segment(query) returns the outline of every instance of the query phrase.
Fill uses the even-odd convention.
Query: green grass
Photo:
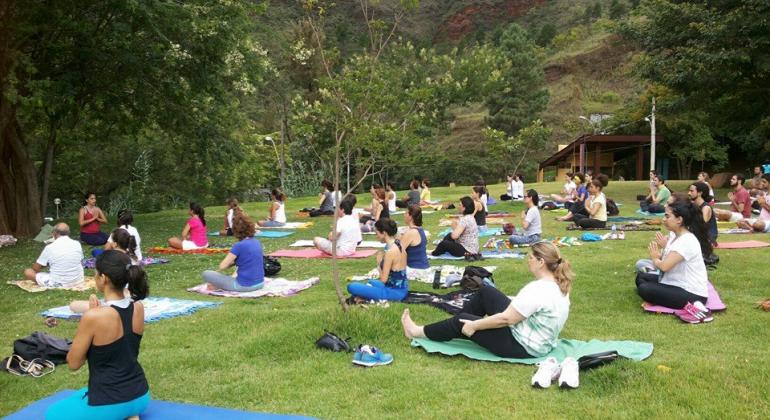
[[[283,260],[282,276],[295,279],[319,275],[322,283],[293,297],[250,300],[222,299],[223,306],[147,325],[140,358],[149,381],[153,398],[268,412],[298,413],[325,418],[454,418],[561,417],[678,418],[765,417],[770,410],[768,332],[770,315],[752,307],[757,300],[770,296],[770,282],[766,276],[767,249],[720,251],[721,264],[710,276],[729,308],[708,325],[687,325],[670,316],[659,316],[643,313],[633,286],[633,263],[644,256],[652,232],[628,232],[626,241],[609,241],[562,249],[577,271],[570,317],[561,336],[576,339],[624,339],[654,342],[655,350],[651,358],[642,362],[621,361],[583,375],[578,391],[534,390],[528,385],[534,368],[528,366],[470,361],[461,357],[443,357],[412,348],[401,332],[399,317],[405,305],[396,303],[387,308],[340,310],[334,294],[329,260]],[[38,329],[66,338],[74,335],[76,323],[62,322],[53,329],[44,328],[40,311],[88,294],[58,291],[30,294],[4,283],[0,284],[0,345],[9,356],[13,341]],[[86,386],[87,366],[73,374],[61,365],[55,373],[40,379],[22,378],[0,373],[0,415],[7,414],[56,391]],[[209,298],[184,291],[200,282],[200,271],[217,265],[221,256],[171,256],[171,264],[148,267],[152,295],[204,300]],[[312,344],[325,328],[352,338],[352,343],[372,343],[395,355],[392,366],[371,369],[353,368],[350,355],[316,350]],[[145,247],[162,245],[168,236],[178,235],[186,218],[183,210],[139,215],[135,219]],[[5,280],[19,279],[22,269],[34,262],[42,245],[25,239],[13,247],[0,249],[0,272]],[[512,295],[531,279],[522,260],[486,261],[501,268],[494,272],[498,287]],[[645,188],[643,182],[613,182],[605,192],[623,204],[622,215],[632,214],[636,207],[633,197]],[[268,251],[285,247],[292,241],[327,232],[331,219],[321,218],[314,227],[285,239],[267,239],[262,242]],[[429,306],[411,306],[414,319],[423,324],[448,316]],[[340,262],[343,275],[363,274],[373,267],[373,259]],[[564,226],[544,212],[545,236],[565,235]],[[455,199],[468,192],[468,187],[432,189],[434,197]],[[219,227],[224,207],[207,208],[211,227]],[[289,200],[289,214],[312,203],[313,198]],[[426,216],[426,228],[436,234],[442,213]],[[558,192],[559,183],[530,185],[543,193]],[[264,215],[265,203],[244,205],[251,215]],[[520,209],[520,204],[498,204],[493,210]],[[430,290],[429,284],[411,283],[412,290]],[[491,187],[494,197],[503,192],[501,184]],[[673,182],[673,188],[681,192],[686,184]],[[768,235],[752,235],[756,239],[769,240]],[[722,240],[746,239],[744,235]]]

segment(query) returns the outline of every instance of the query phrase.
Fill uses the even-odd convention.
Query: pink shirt
[[[738,191],[734,192],[734,198],[733,196],[734,203],[731,207],[733,212],[738,212],[738,208],[735,204],[744,203],[743,212],[741,212],[745,219],[751,217],[751,201],[749,193],[745,188],[740,188]]]
[[[207,232],[205,227],[201,221],[197,216],[193,216],[188,220],[187,224],[189,225],[190,229],[189,233],[190,239],[193,242],[198,246],[204,246],[208,244],[207,236]]]

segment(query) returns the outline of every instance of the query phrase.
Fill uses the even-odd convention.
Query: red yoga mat
[[[280,250],[276,251],[270,254],[271,257],[303,258],[331,258],[331,255],[325,253],[317,249],[311,248],[312,249]],[[339,259],[350,258],[364,258],[369,257],[377,253],[377,250],[373,249],[368,249],[364,250],[357,250],[354,254],[346,256],[338,256]]]
[[[766,247],[770,246],[770,243],[754,240],[748,240],[750,241],[728,242],[719,242],[717,248],[720,249],[735,249],[758,248]]]

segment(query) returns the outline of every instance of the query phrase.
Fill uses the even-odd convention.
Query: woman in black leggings
[[[569,262],[562,258],[557,248],[549,242],[538,242],[531,246],[527,262],[529,270],[537,279],[525,285],[512,300],[493,286],[484,286],[470,298],[460,313],[446,320],[424,326],[417,325],[412,319],[407,308],[402,315],[402,325],[407,338],[426,338],[436,341],[448,341],[454,339],[468,339],[480,345],[498,356],[520,358],[541,357],[552,351],[557,342],[559,334],[567,320],[569,309],[569,294],[574,276]]]
[[[588,191],[592,195],[585,201],[585,210],[589,216],[577,213],[573,215],[573,220],[576,225],[582,228],[602,228],[606,227],[607,217],[607,213],[606,198],[603,192],[603,188],[607,185],[607,177],[604,175],[599,175],[589,183]]]
[[[656,239],[649,244],[650,259],[640,260],[636,263],[636,285],[639,296],[647,302],[675,309],[683,308],[689,303],[706,303],[708,294],[707,284],[708,280],[707,272],[702,255],[711,255],[712,247],[702,215],[698,207],[686,198],[674,198],[665,208],[664,224],[671,233],[668,238],[660,233],[656,234]]]
[[[462,216],[452,221],[452,231],[445,236],[432,253],[433,256],[437,256],[447,253],[457,257],[470,256],[479,254],[478,229],[474,217],[475,205],[473,200],[470,197],[466,196],[460,199],[460,209]]]

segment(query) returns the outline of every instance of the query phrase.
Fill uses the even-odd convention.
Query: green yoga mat
[[[439,353],[450,356],[463,355],[471,359],[484,361],[529,364],[535,364],[549,357],[555,357],[560,363],[567,357],[579,358],[586,355],[614,350],[623,357],[638,361],[648,358],[653,353],[653,345],[649,343],[630,341],[603,341],[595,339],[588,341],[560,339],[555,349],[544,357],[521,359],[500,357],[493,354],[479,345],[469,340],[455,339],[445,342],[432,341],[426,338],[415,338],[410,345],[414,347],[421,347],[429,353]]]

